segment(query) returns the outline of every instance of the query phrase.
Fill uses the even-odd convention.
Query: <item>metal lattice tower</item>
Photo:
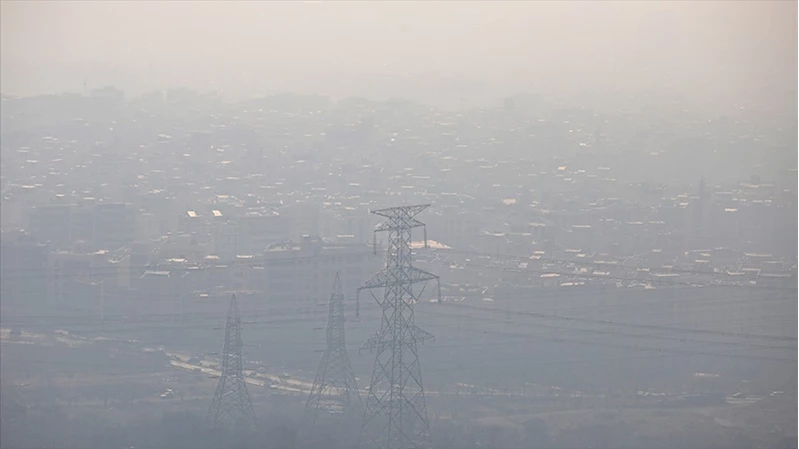
[[[253,408],[246,385],[243,370],[241,327],[241,322],[238,312],[235,293],[231,300],[225,326],[225,342],[223,348],[221,373],[212,403],[209,409],[207,418],[212,427],[231,425],[236,428],[245,428],[255,424],[256,420]]]
[[[387,263],[385,268],[357,290],[383,288],[383,299],[375,298],[382,309],[382,321],[379,331],[367,341],[366,347],[376,350],[376,359],[367,398],[360,438],[360,447],[374,447],[385,449],[423,448],[430,446],[429,424],[417,348],[417,344],[433,336],[415,325],[413,305],[422,293],[414,293],[413,285],[430,280],[439,280],[437,276],[413,267],[411,263],[411,229],[425,225],[413,217],[430,205],[420,205],[377,210],[371,212],[389,219],[376,228],[375,232],[388,231]]]
[[[306,413],[315,423],[320,409],[325,409],[335,412],[339,411],[346,414],[348,418],[357,417],[362,410],[361,399],[359,395],[356,382],[346,350],[345,341],[344,295],[340,275],[337,271],[335,278],[332,292],[329,301],[329,312],[326,330],[327,334],[327,345],[320,364],[306,407]]]

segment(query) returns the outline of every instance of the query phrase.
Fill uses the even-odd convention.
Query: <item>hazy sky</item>
[[[750,95],[764,87],[795,88],[797,72],[797,2],[744,1],[498,2],[398,2],[152,1],[120,2],[96,0],[84,1],[2,1],[1,26],[2,75],[0,88],[5,93],[27,93],[52,90],[81,91],[84,80],[90,88],[111,83],[133,90],[183,85],[194,88],[216,88],[232,94],[288,90],[343,95],[397,95],[445,87],[460,90],[462,95],[498,95],[521,90],[547,91],[669,89],[710,98]]]

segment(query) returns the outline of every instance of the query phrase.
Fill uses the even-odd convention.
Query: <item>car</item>
[[[158,396],[163,399],[174,397],[174,393],[172,389],[167,388],[164,393]]]

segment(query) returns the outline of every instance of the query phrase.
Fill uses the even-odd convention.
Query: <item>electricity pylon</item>
[[[417,344],[433,336],[415,325],[413,306],[421,294],[413,291],[413,284],[439,279],[435,275],[413,267],[411,263],[411,230],[424,225],[413,217],[430,205],[420,205],[377,210],[371,212],[389,219],[376,228],[375,232],[388,231],[387,266],[357,290],[380,288],[384,289],[382,300],[374,297],[383,310],[380,330],[368,340],[366,347],[376,350],[376,359],[367,398],[360,438],[360,447],[390,449],[425,448],[430,446],[429,426]]]
[[[357,417],[362,410],[361,401],[352,369],[346,350],[345,341],[344,295],[340,275],[337,271],[335,278],[332,292],[329,301],[329,312],[326,330],[327,336],[326,340],[327,344],[306,406],[306,414],[315,424],[320,408],[333,413],[341,412],[349,418]]]
[[[230,425],[240,429],[248,427],[257,423],[243,373],[241,322],[238,312],[235,293],[231,300],[227,316],[225,330],[225,340],[222,353],[222,362],[221,373],[214,397],[207,416],[210,427]]]

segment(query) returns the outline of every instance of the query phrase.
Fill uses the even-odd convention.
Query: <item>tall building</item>
[[[281,212],[288,224],[290,232],[289,238],[296,240],[301,239],[303,235],[318,235],[320,231],[320,214],[319,207],[309,203],[299,202],[281,208]]]
[[[95,238],[94,207],[91,205],[80,204],[72,207],[68,226],[70,233],[70,238],[67,245],[59,247],[60,249],[67,248],[71,248],[74,243],[78,241],[93,242]]]
[[[134,212],[129,205],[122,203],[111,203],[107,204],[97,204],[94,209],[94,246],[98,249],[115,250],[130,244],[134,239],[136,221]]]
[[[69,204],[45,205],[37,207],[31,212],[29,219],[31,233],[37,240],[48,243],[55,248],[60,248],[67,247],[72,239],[70,231],[71,217],[72,209],[77,206]]]
[[[48,258],[46,282],[49,301],[54,304],[64,306],[69,309],[91,316],[99,316],[102,312],[104,299],[103,294],[110,284],[116,284],[119,267],[112,264],[109,259],[109,253],[103,250],[92,252],[87,242],[79,242],[74,249],[51,252]]]
[[[706,184],[704,178],[701,178],[699,183],[697,195],[697,200],[694,208],[693,219],[694,233],[696,237],[700,238],[704,237],[705,231],[705,221],[707,205],[707,199]]]
[[[290,235],[289,221],[283,216],[276,211],[268,210],[248,211],[244,216],[238,219],[241,231],[240,242],[240,251],[249,254],[259,254],[272,244],[289,239]]]
[[[10,241],[3,240],[0,244],[0,292],[1,303],[5,311],[31,306],[35,308],[45,303],[47,297],[46,278],[47,274],[48,246],[28,239]]]
[[[102,203],[97,205],[83,204],[56,204],[40,206],[34,209],[30,216],[30,227],[32,235],[40,241],[49,243],[52,249],[66,249],[71,247],[75,241],[89,241],[94,249],[115,250],[127,245],[133,240],[136,228],[135,214],[130,205],[122,203]]]
[[[213,252],[221,260],[226,262],[234,259],[236,256],[244,253],[242,244],[241,229],[240,225],[233,221],[221,221],[213,224],[212,234],[213,248]]]
[[[367,244],[344,241],[329,242],[316,237],[305,236],[299,243],[290,242],[272,247],[263,254],[264,275],[267,280],[267,296],[278,308],[281,304],[291,307],[312,308],[329,293],[329,280],[335,277],[336,271],[340,272],[345,297],[355,298],[357,287],[370,277],[372,272],[379,268],[381,258],[373,253],[373,248]]]

